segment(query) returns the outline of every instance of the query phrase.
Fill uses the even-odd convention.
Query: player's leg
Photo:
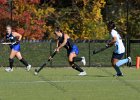
[[[117,74],[115,75],[119,76],[122,76],[123,75],[119,67],[116,66],[116,64],[118,61],[118,59],[114,58],[113,57],[111,63],[112,61],[112,66],[113,66]]]
[[[119,67],[127,63],[131,63],[132,62],[131,57],[128,57],[128,58],[120,60],[117,62],[116,61],[116,66]]]
[[[85,67],[86,63],[85,57],[74,57],[73,60],[75,62],[80,62],[81,61]]]
[[[74,53],[70,53],[69,56],[69,62],[73,69],[74,69],[80,72],[83,72],[83,68],[82,70],[78,65],[74,63],[73,59],[74,59],[75,56],[76,58],[76,54]]]
[[[112,60],[112,64],[114,67],[116,71],[118,76],[122,76],[123,75],[122,72],[121,72],[119,67],[129,62],[130,64],[132,62],[131,57],[129,57],[125,59],[119,60],[123,57],[124,53],[120,54],[113,53]]]
[[[74,51],[75,57],[73,57],[73,61],[76,62],[80,62],[81,61],[85,67],[86,63],[85,57],[77,57],[78,53],[79,55],[79,50],[77,46],[75,44],[70,52],[71,53],[73,53]]]
[[[9,67],[5,69],[8,73],[9,72],[13,71],[13,68],[14,58],[16,55],[17,51],[16,51],[13,49],[12,49],[10,54],[9,61]]]
[[[27,71],[29,71],[31,69],[31,65],[29,64],[28,63],[22,56],[20,52],[18,52],[17,51],[16,56],[20,61],[22,63],[27,67]]]
[[[78,67],[78,65],[74,63],[74,59],[77,55],[73,52],[69,54],[69,62],[73,69],[74,69],[80,72],[79,76],[80,75],[83,76],[81,75],[86,75],[86,72],[82,69],[81,69],[79,65]]]

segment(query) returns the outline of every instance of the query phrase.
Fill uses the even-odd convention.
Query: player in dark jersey
[[[55,31],[55,35],[59,38],[57,40],[57,44],[56,51],[59,52],[59,51],[63,46],[67,51],[68,59],[69,63],[72,67],[74,69],[80,72],[81,73],[77,75],[83,76],[86,75],[86,72],[82,69],[76,64],[75,63],[75,62],[79,62],[80,60],[85,66],[86,64],[85,57],[80,57],[82,58],[77,57],[77,56],[79,52],[79,51],[78,47],[74,44],[72,40],[69,36],[68,34],[64,34],[60,29],[60,28],[57,27]]]
[[[27,63],[25,59],[21,56],[20,49],[20,41],[22,37],[22,35],[20,35],[20,34],[16,32],[12,32],[12,28],[9,24],[7,27],[6,25],[6,32],[7,30],[6,37],[6,41],[11,42],[11,43],[14,42],[14,44],[11,44],[9,45],[11,49],[11,51],[9,59],[9,67],[5,69],[7,72],[12,72],[13,70],[14,57],[17,57],[26,67],[26,68],[28,72],[31,68],[31,65]]]

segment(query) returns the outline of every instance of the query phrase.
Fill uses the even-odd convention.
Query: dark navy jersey
[[[16,37],[13,36],[12,33],[8,34],[7,32],[6,34],[6,41],[9,42],[15,42],[16,41]]]
[[[68,50],[73,49],[71,48],[75,45],[72,39],[70,38],[68,38],[66,43],[64,47],[65,48]],[[62,32],[62,37],[60,37],[58,38],[59,42],[58,45],[60,46],[64,41],[64,34]]]

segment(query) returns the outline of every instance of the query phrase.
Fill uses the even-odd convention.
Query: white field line
[[[109,82],[107,81],[112,82],[119,82],[119,80],[61,80],[63,81],[59,80],[53,80],[51,81],[48,80],[44,81],[18,81],[4,82],[5,83],[15,83],[24,84],[28,84],[41,83],[74,83],[83,82],[81,83],[85,82],[89,83],[88,82],[92,83],[97,82]],[[136,82],[140,82],[140,80],[123,80],[126,82],[130,82],[131,83]],[[0,83],[1,83],[1,82],[0,81]],[[3,82],[2,81],[2,83],[3,83]]]

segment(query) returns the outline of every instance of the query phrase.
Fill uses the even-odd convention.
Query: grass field
[[[111,76],[115,73],[113,69],[114,68],[104,68],[98,67],[94,68],[90,67],[91,68],[85,68],[86,72],[87,71],[88,75],[83,77],[77,76],[77,72],[70,68],[45,68],[38,76],[34,76],[33,73],[34,69],[30,72],[25,71],[23,68],[15,68],[13,73],[6,73],[2,67],[0,70],[0,100],[127,100],[139,100],[140,98],[140,77],[139,79],[140,74],[140,70],[137,70],[133,68],[122,68],[123,71],[125,75],[124,77],[113,77]]]

